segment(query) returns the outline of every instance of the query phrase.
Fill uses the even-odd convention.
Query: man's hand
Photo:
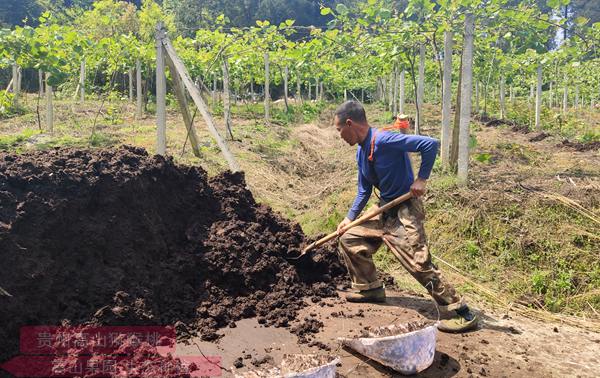
[[[426,189],[427,180],[421,178],[417,178],[411,186],[410,189],[411,192],[414,197],[419,197],[423,195],[425,193]]]
[[[337,227],[337,232],[338,236],[340,236],[345,232],[342,232],[342,229],[346,226],[352,222],[351,220],[346,217]]]

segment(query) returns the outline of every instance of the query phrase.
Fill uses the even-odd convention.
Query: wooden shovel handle
[[[342,228],[342,231],[345,232],[351,228],[352,228],[366,222],[368,220],[386,211],[411,198],[413,193],[409,192],[401,196],[388,203],[383,206],[376,209],[375,210],[360,217],[349,224]],[[338,235],[337,231],[336,231],[312,243],[303,249],[302,254],[306,253],[312,249],[321,245],[337,237]]]

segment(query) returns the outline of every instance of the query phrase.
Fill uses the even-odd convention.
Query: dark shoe
[[[385,289],[382,287],[377,288],[366,290],[362,290],[356,293],[348,293],[345,297],[348,302],[361,303],[381,303],[386,301]]]
[[[442,320],[438,325],[438,329],[443,332],[452,333],[461,333],[469,331],[477,328],[478,324],[478,316],[471,314],[471,316],[467,318],[458,314],[454,317],[446,320]]]

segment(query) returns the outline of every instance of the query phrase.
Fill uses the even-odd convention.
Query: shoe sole
[[[464,333],[473,330],[477,329],[479,323],[478,320],[474,321],[474,322],[470,323],[464,327],[459,329],[454,329],[444,328],[441,324],[441,322],[438,326],[438,330],[442,332],[449,333]]]

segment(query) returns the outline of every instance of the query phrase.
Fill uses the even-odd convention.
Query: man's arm
[[[431,173],[437,154],[439,143],[436,139],[424,136],[412,135],[407,135],[396,133],[386,133],[385,137],[387,140],[385,144],[386,148],[396,149],[403,152],[419,152],[421,155],[421,165],[418,174],[418,179],[427,180]]]
[[[352,206],[349,211],[345,219],[338,225],[337,230],[339,235],[343,234],[340,232],[343,227],[355,220],[360,213],[364,208],[368,201],[371,195],[372,191],[372,184],[366,180],[366,179],[359,171],[358,176],[358,191]]]
[[[394,133],[390,133],[386,135],[388,139],[386,146],[404,152],[419,152],[421,155],[421,165],[417,177],[411,186],[410,191],[416,198],[424,194],[427,182],[432,170],[437,154],[439,143],[437,140],[429,137],[413,135],[406,135]]]

